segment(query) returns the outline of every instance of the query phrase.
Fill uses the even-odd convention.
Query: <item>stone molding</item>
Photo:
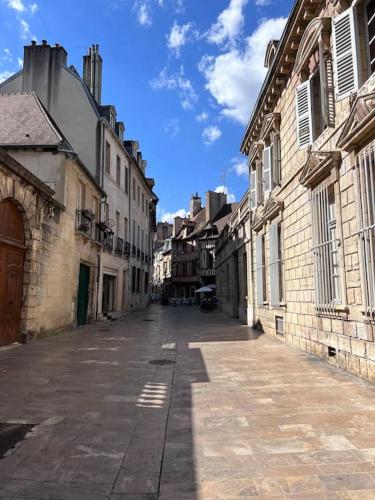
[[[301,39],[297,53],[294,68],[295,73],[299,74],[303,71],[304,67],[307,63],[309,58],[315,47],[322,46],[324,50],[329,50],[329,37],[331,29],[331,19],[328,17],[314,18],[306,28]]]
[[[341,152],[336,150],[332,151],[314,151],[310,150],[299,180],[300,184],[306,187],[313,187],[330,175],[332,168],[338,168],[341,157]]]
[[[260,137],[259,137],[261,141],[264,141],[270,133],[273,130],[279,134],[280,130],[281,114],[279,113],[274,112],[267,114],[264,118],[264,119],[260,133]]]
[[[267,199],[263,211],[263,215],[265,220],[271,220],[273,219],[283,210],[284,202],[275,197],[271,196]]]
[[[258,232],[261,230],[265,223],[265,220],[263,214],[259,213],[256,213],[253,219],[251,226],[251,228],[257,232]]]

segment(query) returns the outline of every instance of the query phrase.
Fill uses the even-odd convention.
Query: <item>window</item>
[[[264,194],[268,193],[271,189],[271,174],[272,152],[272,144],[271,146],[265,147],[263,151],[263,180],[262,178],[263,186],[262,184],[263,192]]]
[[[140,188],[138,185],[137,190],[137,203],[139,207],[140,205]]]
[[[137,287],[136,292],[139,293],[140,293],[141,276],[141,271],[138,267],[137,269]]]
[[[128,220],[125,216],[124,221],[124,237],[125,241],[128,241]]]
[[[109,175],[110,173],[111,153],[111,149],[110,145],[107,140],[106,142],[105,155],[105,170]]]
[[[83,182],[79,181],[78,182],[77,202],[77,209],[80,210],[84,210],[85,208],[85,185]]]
[[[359,210],[358,211],[359,219],[358,223],[359,229],[359,252],[361,264],[362,292],[362,298],[366,314],[371,315],[375,315],[375,141],[373,141],[359,153],[356,159],[355,172],[355,177]]]
[[[120,214],[117,210],[115,214],[116,228],[116,236],[119,237],[120,235]]]
[[[138,224],[137,229],[137,248],[140,248],[140,227]]]
[[[257,301],[257,305],[263,305],[266,300],[266,280],[265,257],[265,244],[264,237],[265,236],[261,235],[256,238],[256,279]]]
[[[371,75],[375,70],[375,1],[372,0],[367,3],[366,9],[366,19],[367,29],[366,31],[367,35],[369,59],[369,66]]]
[[[128,194],[129,194],[129,171],[128,167],[125,167],[124,185],[125,193]]]
[[[142,193],[142,212],[144,212],[144,202],[145,200],[144,193]]]
[[[116,159],[116,182],[120,187],[121,183],[121,161],[119,156],[117,156]]]
[[[251,209],[256,209],[257,205],[257,192],[256,185],[257,187],[256,178],[256,170],[251,170],[250,177],[250,197]]]
[[[340,290],[340,281],[338,257],[338,243],[336,233],[336,211],[334,189],[333,184],[329,184],[325,181],[312,191],[312,212],[313,246],[315,272],[316,306],[319,311],[328,313],[333,309],[335,305],[341,303]]]
[[[269,251],[270,257],[270,284],[271,306],[275,307],[279,306],[282,299],[283,289],[282,284],[283,280],[282,257],[282,248],[281,227],[281,223],[272,223],[270,226],[270,247]]]
[[[149,279],[149,274],[146,270],[145,274],[144,285],[144,292],[146,295],[148,291]]]
[[[280,316],[275,316],[275,326],[276,334],[279,336],[284,336],[284,318]]]
[[[133,221],[133,245],[135,245],[136,241],[136,224],[134,220]]]
[[[136,198],[136,185],[135,178],[133,178],[132,181],[133,198],[134,201]]]
[[[309,79],[298,86],[296,90],[296,102],[297,124],[297,131],[298,143],[299,147],[303,147],[312,143],[313,142],[312,133],[312,123],[311,102],[311,98],[310,79]]]
[[[134,265],[132,268],[132,293],[135,293],[136,291],[136,268]]]

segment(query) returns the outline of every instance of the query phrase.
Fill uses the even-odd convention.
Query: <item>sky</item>
[[[248,171],[246,159],[239,152],[241,141],[254,104],[267,70],[264,67],[264,55],[269,40],[280,38],[292,4],[289,0],[65,0],[0,0],[0,82],[22,67],[23,47],[33,39],[62,44],[68,52],[68,65],[74,65],[82,75],[82,57],[92,43],[99,44],[103,63],[102,104],[112,104],[116,107],[118,119],[125,122],[125,138],[138,140],[144,158],[148,161],[147,176],[155,178],[155,191],[159,198],[158,219],[172,221],[175,215],[183,216],[188,209],[191,195],[197,193],[204,197],[206,190],[227,191],[229,202],[239,201],[248,188]]]

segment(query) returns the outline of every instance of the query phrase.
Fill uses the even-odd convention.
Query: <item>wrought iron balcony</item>
[[[113,232],[111,233],[106,233],[104,234],[104,238],[103,245],[104,243],[104,248],[110,252],[114,251],[113,250],[114,242],[114,237]]]
[[[124,244],[124,256],[129,257],[131,252],[131,246],[129,242],[125,241]]]
[[[136,257],[136,247],[133,243],[132,248],[132,257]]]
[[[137,254],[137,259],[140,259],[140,255],[141,255],[140,249],[137,248],[137,252],[136,250]]]
[[[94,233],[95,231],[94,227],[95,215],[91,210],[76,210],[76,230],[87,235],[89,237],[95,237]]]
[[[120,256],[122,256],[123,253],[124,241],[122,238],[118,237],[116,237],[115,248],[115,253]]]

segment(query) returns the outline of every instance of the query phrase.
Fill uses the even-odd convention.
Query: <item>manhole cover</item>
[[[142,319],[142,321],[147,322],[152,322],[155,320],[153,319]]]
[[[35,425],[31,424],[7,423],[0,423],[0,458],[3,458],[6,453],[16,445],[16,444],[24,439],[26,435]]]
[[[157,360],[153,360],[149,361],[149,364],[158,365],[172,365],[176,363],[175,361],[166,359],[159,359]]]

